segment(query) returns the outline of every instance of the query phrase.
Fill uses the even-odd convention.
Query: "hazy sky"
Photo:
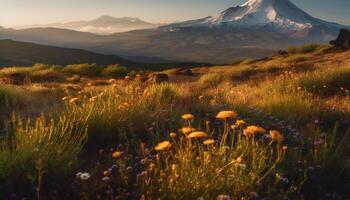
[[[64,22],[76,20],[86,20],[98,17],[98,16],[107,14],[117,17],[138,17],[144,20],[152,22],[171,22],[199,18],[215,14],[231,6],[245,2],[245,0],[0,0],[0,26],[9,27],[19,25],[38,24],[56,22]],[[324,19],[348,25],[350,25],[350,0],[291,0],[297,5],[312,15]]]

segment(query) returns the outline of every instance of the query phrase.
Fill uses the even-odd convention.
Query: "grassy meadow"
[[[199,200],[231,200],[346,199],[350,197],[349,129],[350,125],[350,52],[333,52],[326,46],[309,45],[301,47],[291,47],[286,54],[263,59],[235,61],[231,65],[195,68],[191,69],[191,73],[179,73],[178,68],[161,72],[143,71],[130,71],[125,67],[114,65],[103,67],[92,64],[69,65],[64,67],[38,64],[31,67],[9,67],[0,70],[0,97],[2,122],[0,136],[0,199],[74,199],[129,200],[135,199],[150,200],[154,199]],[[169,81],[159,83],[148,79],[155,73],[168,73]]]

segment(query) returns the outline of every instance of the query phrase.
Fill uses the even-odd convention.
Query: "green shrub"
[[[41,64],[36,64],[31,67],[14,67],[4,68],[0,70],[0,77],[9,78],[13,75],[19,75],[20,77],[27,78],[32,82],[48,82],[55,81],[60,82],[65,80],[65,76],[61,73],[61,66]]]
[[[293,54],[301,54],[310,53],[316,51],[319,47],[320,49],[320,45],[316,44],[310,44],[306,45],[298,47],[289,47],[288,49],[288,53]]]
[[[103,68],[95,64],[75,64],[73,65],[66,65],[68,66],[64,67],[63,72],[69,75],[77,75],[91,77],[99,76],[101,73],[103,69]]]
[[[201,77],[198,81],[199,85],[203,86],[204,87],[214,87],[220,84],[225,78],[226,77],[222,74],[218,73],[214,73],[210,74],[206,74],[202,76]]]
[[[117,65],[110,65],[106,67],[102,70],[101,75],[108,77],[117,78],[121,78],[125,77],[128,73],[128,69],[125,67]]]

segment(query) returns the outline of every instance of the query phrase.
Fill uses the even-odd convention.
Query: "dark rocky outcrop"
[[[288,55],[288,52],[284,50],[280,50],[276,53],[278,53],[278,55]]]
[[[346,29],[341,29],[338,36],[336,40],[334,40],[330,41],[330,44],[337,48],[341,49],[345,49],[349,50],[350,48],[350,31]]]
[[[151,81],[154,83],[159,83],[168,82],[169,80],[169,76],[167,74],[161,73],[156,73],[158,74],[153,74],[151,78]]]

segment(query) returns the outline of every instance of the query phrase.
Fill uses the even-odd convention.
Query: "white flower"
[[[81,173],[79,177],[81,180],[88,180],[90,178],[90,174],[86,172],[82,173]]]
[[[219,195],[217,198],[217,200],[231,200],[230,196],[226,195]]]

